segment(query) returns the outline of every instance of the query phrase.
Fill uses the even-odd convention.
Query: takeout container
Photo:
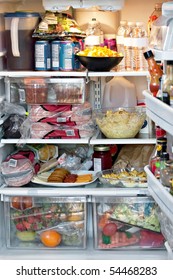
[[[84,67],[90,71],[99,71],[97,72],[104,71],[109,71],[120,63],[123,58],[123,56],[111,57],[95,57],[83,56],[76,54],[76,57]]]
[[[93,118],[95,122],[98,126],[101,132],[108,138],[131,138],[135,137],[140,130],[146,118],[146,111],[144,107],[140,106],[135,106],[137,107],[128,107],[112,108],[106,107],[99,109],[94,110],[93,113]]]
[[[94,235],[94,245],[95,249],[100,250],[117,250],[130,249],[128,250],[137,249],[159,249],[164,248],[164,238],[160,231],[160,225],[158,219],[156,215],[156,208],[157,206],[154,201],[151,197],[102,197],[96,196],[92,198],[93,206]]]
[[[26,202],[26,197],[17,197],[20,202],[20,206],[17,210],[13,201],[16,201],[16,197],[4,196],[5,229],[6,235],[6,244],[7,248],[28,249],[55,249],[53,250],[62,249],[85,249],[87,242],[87,227],[86,223],[87,219],[87,199],[85,196],[77,197],[47,197],[27,196],[27,202],[33,202],[27,207],[23,207],[24,203],[24,198]],[[54,247],[45,246],[41,240],[41,233],[45,231],[49,231],[52,230],[57,231],[61,236],[61,240],[60,244]],[[73,216],[73,220],[69,218]],[[80,217],[80,219],[76,219],[76,217]]]

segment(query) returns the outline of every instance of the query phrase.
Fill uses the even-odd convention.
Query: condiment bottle
[[[152,26],[154,21],[158,19],[157,18],[161,16],[162,12],[162,3],[156,3],[154,9],[154,10],[149,17],[148,22],[148,29],[147,27],[148,31],[148,35],[149,37],[151,32]]]
[[[111,169],[112,167],[112,159],[110,150],[110,146],[104,145],[96,145],[95,147],[94,145],[93,162],[93,167],[94,171],[101,171],[107,169]]]
[[[155,61],[153,52],[150,50],[148,51],[143,53],[144,56],[147,61],[148,65],[148,70],[150,74],[150,83],[149,87],[152,94],[152,95],[156,97],[158,91],[160,86],[160,81],[158,80],[162,77],[163,73],[163,70],[162,70],[160,65]]]
[[[149,160],[149,165],[152,173],[155,174],[156,164],[156,162],[160,162],[160,159],[163,153],[166,152],[167,148],[167,139],[164,137],[162,137],[157,139],[157,142],[152,154],[151,155],[151,156]]]
[[[165,168],[161,169],[160,172],[160,176],[161,182],[164,186],[169,187],[173,186],[172,185],[171,181],[173,180],[173,161],[171,160],[169,160],[165,162]]]

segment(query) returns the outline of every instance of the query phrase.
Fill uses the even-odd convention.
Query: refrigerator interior
[[[88,198],[88,224],[87,233],[88,237],[86,249],[79,249],[75,251],[71,249],[67,250],[44,250],[40,252],[34,249],[30,250],[10,249],[6,249],[4,215],[7,215],[4,211],[4,197],[1,193],[0,211],[1,215],[0,220],[0,259],[49,259],[102,259],[100,260],[109,259],[120,259],[167,259],[168,255],[166,250],[127,250],[103,251],[94,249],[93,230],[93,212],[92,210],[93,204],[90,194]],[[147,3],[136,0],[125,0],[125,4],[122,10],[114,12],[96,12],[90,9],[86,11],[82,10],[69,10],[74,16],[78,23],[82,28],[86,28],[88,21],[95,16],[102,23],[103,32],[112,34],[116,33],[116,30],[121,19],[125,19],[131,21],[143,21],[147,24],[148,17],[154,9],[154,5],[156,1],[152,0],[152,1],[147,0]],[[33,0],[15,1],[1,1],[4,3],[0,3],[0,12],[13,11],[17,9],[20,10],[30,10],[43,13],[44,11],[41,0],[33,1]],[[142,101],[144,98],[141,92],[147,88],[147,79],[146,75],[137,77],[134,75],[125,77],[136,85],[138,101]],[[41,193],[37,189],[27,190],[26,188],[26,192],[20,188],[15,189],[13,188],[9,188],[8,193],[9,196],[17,195],[22,196],[23,194],[38,197]],[[10,144],[1,145],[0,162],[4,160],[6,156],[10,154],[14,150],[14,146]],[[49,195],[54,196],[60,195],[61,197],[64,193],[64,190],[57,191],[56,189],[45,189],[41,192],[44,197]],[[90,98],[91,103],[95,106],[95,95],[93,94]],[[98,79],[93,76],[91,79],[95,82]],[[105,84],[105,78],[102,76],[102,83]],[[1,101],[4,95],[0,93]],[[78,193],[82,193],[82,188]],[[91,82],[91,88],[94,86]],[[136,13],[137,8],[139,12]],[[109,80],[110,76],[106,79]],[[162,2],[161,0],[156,2]]]

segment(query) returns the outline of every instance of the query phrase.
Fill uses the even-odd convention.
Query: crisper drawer
[[[52,197],[10,196],[4,196],[5,229],[6,233],[6,242],[7,248],[28,249],[85,249],[87,240],[87,197]]]
[[[84,103],[85,99],[86,84],[84,78],[45,78],[41,77],[27,78],[18,78],[6,77],[5,81],[6,95],[8,97],[8,101],[15,103],[39,104],[80,104]]]
[[[94,232],[95,249],[109,250],[128,249],[164,249],[164,238],[160,230],[160,224],[156,212],[157,206],[151,197],[137,196],[139,197],[94,197],[93,200]]]

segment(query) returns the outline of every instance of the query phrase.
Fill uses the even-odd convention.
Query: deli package
[[[34,30],[33,35],[34,38],[45,39],[60,39],[60,40],[69,38],[70,36],[72,40],[72,37],[85,38],[85,32],[81,30],[81,29],[77,23],[69,14],[56,12],[48,11],[46,11],[41,21],[36,29]]]

